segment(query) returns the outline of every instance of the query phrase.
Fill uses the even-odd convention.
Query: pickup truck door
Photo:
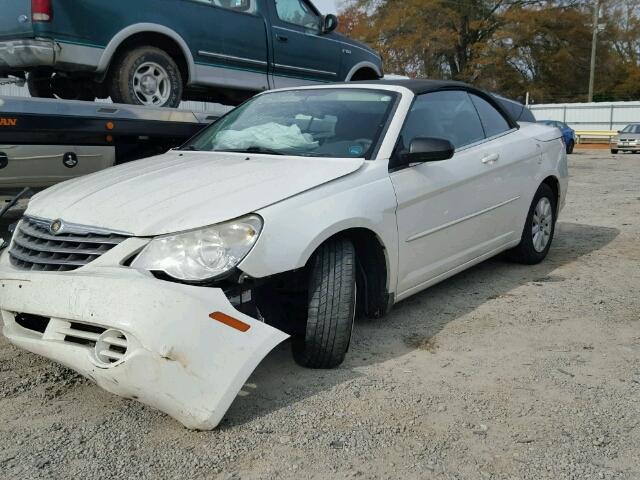
[[[265,90],[269,88],[268,77],[268,49],[266,25],[263,15],[267,14],[260,11],[258,0],[201,0],[188,3],[193,10],[190,37],[195,61],[198,83],[212,85],[254,90]]]
[[[331,34],[323,34],[321,30],[322,17],[313,5],[304,0],[268,0],[270,12],[273,53],[272,76],[274,87],[279,88],[318,82],[333,82],[339,79],[341,65],[342,45],[339,41],[331,38]]]

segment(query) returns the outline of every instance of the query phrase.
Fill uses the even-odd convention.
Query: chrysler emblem
[[[52,222],[49,228],[52,234],[56,234],[60,233],[63,228],[63,224],[62,220],[59,219]]]

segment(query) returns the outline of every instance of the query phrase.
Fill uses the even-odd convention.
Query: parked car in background
[[[309,0],[137,0],[133,2],[123,0],[70,2],[63,0],[3,0],[0,18],[0,77],[9,75],[26,76],[31,96],[84,100],[112,97],[113,102],[174,107],[183,99],[216,102],[234,106],[262,90],[312,83],[377,79],[383,76],[380,56],[371,49],[336,32],[337,18],[333,15],[322,16]]]
[[[616,154],[619,152],[629,152],[636,153],[640,152],[640,123],[634,123],[628,125],[623,129],[617,132],[619,133],[611,139],[610,148],[612,154]]]
[[[565,145],[567,154],[571,154],[573,152],[576,142],[576,135],[574,130],[565,123],[560,121],[552,120],[540,120],[537,122],[558,128],[562,133],[562,137]]]
[[[557,129],[529,122],[519,125],[492,95],[458,82],[400,80],[307,87],[259,94],[196,135],[181,148],[56,185],[33,198],[0,262],[0,313],[4,321],[4,335],[16,345],[74,368],[111,392],[144,402],[168,413],[190,428],[207,429],[215,427],[254,368],[273,347],[291,335],[294,358],[303,366],[328,369],[340,365],[348,351],[355,312],[373,318],[383,316],[393,304],[505,250],[513,260],[529,265],[543,261],[551,246],[557,217],[565,202],[568,183],[566,154]]]

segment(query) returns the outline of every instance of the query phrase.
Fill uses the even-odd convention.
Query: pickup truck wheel
[[[27,85],[30,96],[36,98],[55,98],[51,82],[52,76],[52,72],[47,69],[37,69],[30,72],[27,77]]]
[[[55,98],[67,100],[74,100],[93,101],[95,98],[91,83],[85,79],[75,79],[59,75],[47,69],[37,69],[28,74],[27,82],[28,90],[31,96],[37,98]]]
[[[293,337],[293,351],[296,362],[303,366],[311,368],[332,368],[342,364],[349,346],[356,308],[356,273],[355,250],[353,244],[348,239],[337,239],[322,246],[313,258],[308,280],[308,303],[305,333]]]
[[[111,75],[109,89],[112,100],[117,103],[145,105],[160,107],[177,107],[182,99],[183,83],[180,71],[174,60],[163,50],[153,47],[138,47],[119,57],[111,68]]]
[[[520,244],[508,252],[510,258],[515,262],[532,265],[539,263],[546,257],[551,245],[555,231],[557,198],[553,191],[548,185],[543,183],[538,189],[534,197],[530,207],[521,238]]]

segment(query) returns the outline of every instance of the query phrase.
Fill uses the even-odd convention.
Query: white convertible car
[[[505,250],[516,261],[531,264],[543,261],[551,245],[557,216],[565,201],[568,178],[565,150],[558,130],[540,124],[518,123],[493,97],[468,85],[454,82],[400,80],[279,90],[258,95],[211,125],[181,148],[153,158],[133,162],[55,186],[35,196],[0,259],[0,308],[6,337],[16,345],[75,369],[108,391],[152,405],[194,429],[214,429],[255,367],[271,349],[290,336],[295,361],[311,368],[334,368],[345,359],[356,312],[372,318],[384,315],[393,304]]]

